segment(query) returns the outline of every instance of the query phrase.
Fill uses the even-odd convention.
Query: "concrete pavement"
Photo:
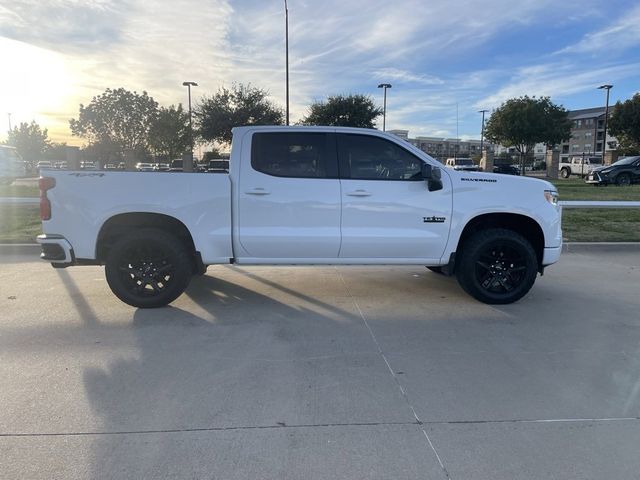
[[[414,479],[609,479],[636,478],[640,468],[640,296],[640,257],[635,251],[602,251],[566,254],[538,280],[530,294],[517,304],[497,307],[480,304],[463,293],[455,281],[419,267],[211,267],[205,277],[195,278],[187,292],[169,308],[139,311],[119,302],[108,290],[101,267],[55,270],[20,253],[3,257],[0,275],[0,478],[148,478],[285,479],[311,478]]]

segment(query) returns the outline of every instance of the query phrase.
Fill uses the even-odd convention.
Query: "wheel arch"
[[[192,255],[194,262],[194,269],[198,270],[203,268],[202,261],[200,254],[196,249],[192,235],[186,225],[181,221],[174,217],[165,214],[146,212],[127,212],[129,213],[118,214],[111,217],[103,223],[98,235],[96,245],[96,259],[103,264],[107,256],[111,247],[115,242],[121,236],[134,230],[153,228],[165,231],[177,237],[185,246]]]
[[[539,269],[541,269],[544,255],[544,248],[545,242],[543,229],[537,221],[530,217],[522,214],[510,213],[489,213],[476,216],[467,222],[459,238],[456,255],[464,248],[465,241],[478,231],[494,228],[502,228],[514,231],[530,241],[537,257]]]

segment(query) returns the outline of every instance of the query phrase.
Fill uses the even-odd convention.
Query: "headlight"
[[[545,190],[544,193],[545,199],[550,203],[555,206],[559,205],[558,204],[558,200],[559,196],[557,191],[549,190]]]

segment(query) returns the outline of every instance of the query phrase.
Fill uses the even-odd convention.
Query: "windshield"
[[[629,165],[633,163],[638,159],[640,158],[640,157],[625,157],[615,162],[612,166],[614,165],[616,166]]]

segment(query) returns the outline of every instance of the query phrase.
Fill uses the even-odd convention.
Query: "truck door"
[[[340,232],[341,198],[334,136],[327,133],[289,130],[279,131],[254,132],[243,144],[238,190],[238,213],[237,217],[239,242],[244,254],[239,256],[257,259],[320,259],[337,258],[340,246]]]
[[[443,190],[430,192],[421,175],[422,160],[398,144],[383,138],[369,135],[349,134],[337,134],[338,151],[342,189],[342,242],[340,258],[350,258],[395,259],[400,262],[404,259],[440,259],[445,249],[450,227],[452,206],[451,183],[446,172],[442,171]]]

